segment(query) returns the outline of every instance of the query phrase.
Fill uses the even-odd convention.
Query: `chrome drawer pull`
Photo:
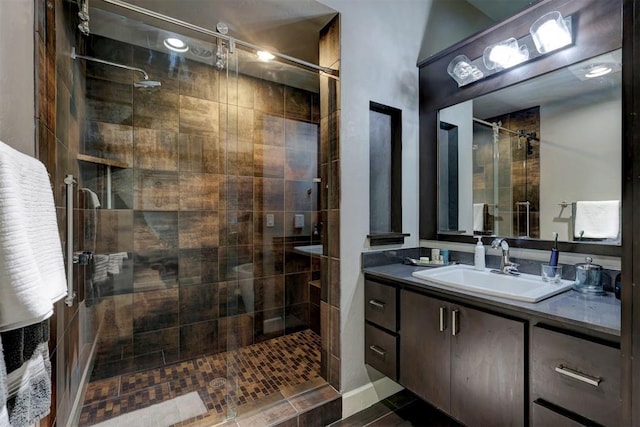
[[[369,300],[369,304],[381,309],[384,309],[385,307],[385,303],[374,299],[370,299],[372,300]]]
[[[379,356],[384,359],[386,355],[386,351],[378,346],[372,345],[368,347],[370,348],[369,349],[376,353]]]
[[[455,309],[453,310],[452,311],[452,335],[455,336],[457,335],[459,331],[459,327],[458,320],[459,310]]]
[[[439,310],[439,331],[442,332],[446,329],[446,322],[445,318],[446,314],[446,308],[444,307],[440,307]]]
[[[598,377],[594,377],[587,375],[566,367],[562,365],[555,367],[555,371],[561,374],[580,381],[584,382],[593,386],[598,387],[602,379]]]

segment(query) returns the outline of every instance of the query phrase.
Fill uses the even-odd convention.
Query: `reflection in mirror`
[[[586,241],[620,245],[621,149],[621,51],[615,51],[439,111],[439,233],[497,235],[501,236],[550,240],[558,233],[558,239],[564,241]]]

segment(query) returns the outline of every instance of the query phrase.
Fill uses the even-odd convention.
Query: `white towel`
[[[128,252],[121,252],[119,253],[109,254],[109,259],[108,270],[107,268],[108,273],[114,275],[119,274],[123,266],[123,260],[128,259]]]
[[[480,231],[480,232],[484,231],[484,221],[485,203],[473,203],[473,231]]]
[[[587,238],[610,239],[618,239],[620,234],[620,200],[612,200],[610,201],[580,201],[576,202],[576,206],[574,228],[575,237],[583,237]]]
[[[94,273],[92,278],[94,282],[102,282],[108,279],[109,255],[104,254],[97,254],[93,256],[94,264]]]
[[[52,190],[46,169],[40,161],[21,153],[0,141],[0,331],[9,330],[39,322],[52,316],[54,302],[66,296],[67,290],[65,273]]]

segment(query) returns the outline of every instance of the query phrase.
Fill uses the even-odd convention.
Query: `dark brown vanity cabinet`
[[[592,425],[596,423],[601,425],[614,426],[620,425],[621,400],[620,393],[620,351],[616,346],[570,335],[535,325],[532,330],[531,362],[532,426],[549,426],[548,421],[552,416],[563,421],[562,425]]]
[[[393,380],[397,380],[397,318],[396,314],[398,288],[369,280],[365,280],[365,362]]]
[[[525,424],[525,322],[506,318],[405,290],[400,290],[400,318],[399,383],[435,406],[446,412],[466,425],[491,426],[503,425],[516,426]]]

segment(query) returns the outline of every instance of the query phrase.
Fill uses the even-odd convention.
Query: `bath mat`
[[[141,409],[133,411],[94,425],[94,427],[113,427],[150,426],[167,427],[207,412],[206,408],[197,392],[192,392],[164,402]]]

